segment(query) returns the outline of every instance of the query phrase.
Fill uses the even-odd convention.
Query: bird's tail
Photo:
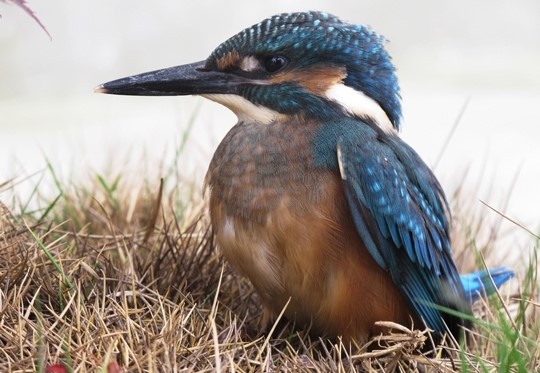
[[[497,267],[485,270],[481,270],[466,274],[460,275],[461,280],[467,299],[472,303],[487,295],[491,295],[507,281],[515,275],[513,271],[504,267]]]

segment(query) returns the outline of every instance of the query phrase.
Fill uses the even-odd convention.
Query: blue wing
[[[499,288],[507,281],[515,275],[513,271],[503,267],[498,267],[489,269],[476,271],[468,274],[464,274],[460,276],[461,280],[467,299],[472,303],[478,300],[485,295],[490,295],[495,292],[495,288]]]
[[[445,332],[444,322],[455,332],[462,320],[443,312],[432,305],[447,307],[469,314],[470,309],[465,300],[462,284],[451,255],[447,206],[443,191],[435,177],[416,152],[395,135],[382,133],[379,129],[363,125],[355,127],[347,137],[343,136],[338,140],[338,159],[345,192],[357,230],[369,251],[378,264],[386,270],[407,298],[412,308],[424,321],[428,327],[440,332]]]

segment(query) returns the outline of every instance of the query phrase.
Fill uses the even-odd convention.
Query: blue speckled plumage
[[[465,318],[442,311],[441,306],[469,315],[471,311],[469,302],[486,281],[481,272],[461,279],[451,255],[448,206],[442,189],[434,175],[416,152],[398,136],[401,114],[399,88],[392,60],[384,48],[384,39],[366,26],[350,24],[324,12],[303,12],[276,15],[242,31],[217,47],[205,61],[137,75],[104,84],[99,90],[107,93],[145,95],[177,95],[200,94],[226,105],[238,115],[239,120],[219,146],[211,162],[207,177],[210,194],[210,215],[217,242],[230,263],[251,280],[269,314],[277,314],[288,304],[285,315],[323,335],[361,340],[380,331],[373,324],[382,319],[405,323],[413,321],[423,323],[441,336],[447,329],[458,338],[460,326],[468,324]],[[492,273],[497,287],[512,276],[501,270]]]
[[[331,167],[338,167],[338,156],[340,161],[344,188],[355,224],[364,243],[378,265],[387,270],[394,282],[406,294],[412,306],[431,328],[443,332],[445,328],[442,322],[444,315],[437,308],[431,307],[429,303],[455,308],[460,306],[464,312],[468,307],[458,304],[464,295],[458,273],[452,258],[449,239],[449,225],[446,200],[440,185],[416,152],[395,135],[390,136],[368,125],[360,125],[356,119],[343,118],[337,123],[326,123],[320,130],[315,142],[316,160]],[[339,148],[339,152],[331,152],[332,148]],[[333,155],[328,160],[324,154]]]
[[[346,23],[334,16],[323,12],[307,12],[303,13],[287,13],[276,15],[248,28],[227,40],[215,49],[207,60],[207,66],[211,68],[215,67],[215,62],[232,51],[245,55],[264,56],[274,54],[289,55],[294,68],[300,69],[315,65],[327,64],[337,66],[346,66],[348,74],[344,81],[345,85],[361,90],[380,104],[387,113],[393,125],[399,130],[401,115],[401,107],[399,93],[399,87],[391,59],[384,47],[384,39],[365,25],[358,25]],[[269,96],[280,100],[274,106],[279,109],[280,102],[286,105],[288,101],[282,94],[289,92],[290,87],[285,86],[281,89],[264,90]],[[308,105],[302,102],[303,108],[325,108],[322,104]],[[301,92],[305,95],[310,92]]]
[[[342,114],[340,109],[335,105],[328,105],[325,100],[318,96],[306,93],[303,89],[295,84],[283,83],[269,87],[247,87],[242,90],[242,94],[255,104],[275,109],[281,113],[288,114],[293,114],[301,111],[305,114],[313,117],[326,118],[339,116]]]

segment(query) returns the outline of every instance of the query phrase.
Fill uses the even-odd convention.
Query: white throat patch
[[[341,83],[336,83],[326,90],[325,97],[337,103],[350,113],[361,117],[364,116],[368,117],[375,121],[377,126],[387,133],[395,133],[396,130],[385,112],[377,102],[360,91],[358,91]]]
[[[250,101],[240,96],[232,94],[205,94],[201,96],[224,105],[232,111],[237,117],[239,121],[246,121],[255,122],[263,124],[269,124],[276,121],[279,117],[283,116],[280,113],[265,107],[251,103]]]

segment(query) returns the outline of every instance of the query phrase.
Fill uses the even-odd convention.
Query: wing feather
[[[436,178],[419,156],[396,135],[383,134],[368,126],[355,127],[355,135],[339,138],[337,153],[345,192],[357,230],[377,264],[388,271],[396,285],[404,292],[412,307],[430,328],[444,333],[446,323],[455,329],[460,321],[442,313],[434,304],[470,313],[464,298],[463,287],[451,255],[448,210],[445,196]]]

